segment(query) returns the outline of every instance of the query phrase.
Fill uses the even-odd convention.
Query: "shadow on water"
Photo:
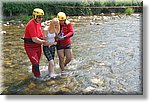
[[[91,21],[81,18],[80,25],[76,20],[73,24],[75,31],[73,38],[72,36],[73,44],[72,43],[74,58],[71,63],[67,67],[67,75],[58,77],[47,81],[39,81],[35,80],[32,76],[31,70],[30,63],[24,50],[23,46],[23,42],[20,38],[23,36],[24,28],[19,28],[15,25],[6,26],[2,28],[7,32],[4,36],[3,51],[4,62],[3,79],[4,84],[3,86],[4,90],[2,94],[64,94],[99,94],[103,95],[116,94],[142,94],[142,78],[141,74],[142,68],[142,63],[141,59],[142,49],[140,40],[142,36],[141,32],[142,28],[141,19],[141,14],[126,17],[111,19],[109,18],[104,21],[97,20]],[[44,55],[42,55],[41,62],[41,71],[42,75],[45,75],[47,71],[47,62]],[[59,75],[60,72],[57,55],[56,54],[55,63],[56,71]]]

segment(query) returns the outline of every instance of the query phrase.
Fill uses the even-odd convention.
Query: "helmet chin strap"
[[[33,15],[33,18],[36,19],[38,17],[35,15]]]
[[[33,17],[36,22],[37,22],[37,16],[35,14]]]

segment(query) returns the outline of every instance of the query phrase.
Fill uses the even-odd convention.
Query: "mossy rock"
[[[60,90],[60,92],[69,93],[71,93],[71,90],[69,88],[65,87],[61,87]]]
[[[47,82],[47,85],[50,86],[56,83],[55,81],[51,81]]]
[[[32,89],[36,87],[36,84],[32,83],[31,82],[28,86],[28,88]]]

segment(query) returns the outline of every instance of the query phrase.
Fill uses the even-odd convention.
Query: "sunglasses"
[[[38,19],[44,18],[41,16],[37,16]]]

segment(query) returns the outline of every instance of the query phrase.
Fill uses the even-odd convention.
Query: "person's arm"
[[[38,38],[38,37],[34,37],[33,36],[32,41],[39,44],[45,44],[47,42],[44,40]]]
[[[33,42],[40,44],[42,44],[46,43],[46,41],[39,38],[38,38],[36,29],[37,29],[35,25],[32,23],[31,24],[29,28],[28,27],[28,31],[30,35],[30,37],[31,37]]]
[[[46,26],[43,30],[43,35],[42,39],[47,40],[48,37],[47,37],[49,26]]]
[[[71,23],[70,22],[67,26],[69,33],[67,33],[64,37],[64,38],[73,36],[74,31]]]

